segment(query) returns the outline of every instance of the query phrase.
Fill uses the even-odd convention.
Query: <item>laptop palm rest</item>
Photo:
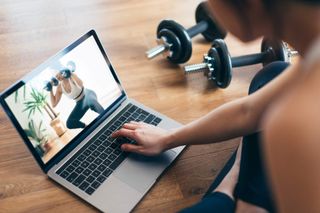
[[[156,180],[166,167],[170,165],[170,164],[175,158],[176,152],[169,150],[157,156],[149,157],[136,154],[130,154],[129,158],[117,169],[113,175],[115,176],[125,183],[129,185],[137,190],[142,193],[146,192],[149,188]]]

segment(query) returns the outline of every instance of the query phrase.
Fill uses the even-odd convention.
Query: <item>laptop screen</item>
[[[31,144],[35,152],[41,159],[44,165],[48,162],[77,136],[80,134],[101,115],[117,100],[122,96],[123,92],[121,87],[109,62],[97,43],[95,37],[92,35],[85,38],[79,39],[77,44],[70,46],[38,68],[38,71],[27,77],[21,86],[4,98],[5,102],[28,139],[27,143]]]

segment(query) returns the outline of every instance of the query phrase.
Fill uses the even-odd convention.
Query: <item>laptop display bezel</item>
[[[46,173],[55,165],[59,162],[77,146],[95,129],[109,116],[120,106],[122,102],[126,100],[127,96],[113,67],[98,37],[95,30],[91,30],[82,36],[74,42],[47,60],[36,68],[31,72],[21,79],[19,80],[9,88],[0,94],[0,103],[9,118],[32,154],[43,171]],[[68,53],[91,36],[94,38],[115,80],[118,84],[121,91],[121,94],[118,99],[111,104],[107,109],[92,122],[80,133],[61,150],[51,159],[45,164],[29,140],[23,129],[5,101],[6,98],[11,95],[25,84],[29,80],[33,77],[41,72],[50,65],[50,62],[54,61],[59,59]]]

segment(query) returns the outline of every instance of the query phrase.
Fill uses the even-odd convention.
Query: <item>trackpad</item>
[[[158,156],[150,157],[139,155],[131,153],[128,159],[117,169],[113,175],[137,190],[143,193],[154,183],[157,178],[163,171],[174,159],[176,155],[175,151],[169,150],[164,153]]]

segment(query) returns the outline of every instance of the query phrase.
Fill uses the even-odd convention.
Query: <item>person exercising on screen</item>
[[[54,107],[58,105],[60,101],[63,94],[70,99],[74,100],[76,103],[66,122],[67,128],[72,129],[81,128],[85,128],[86,124],[80,121],[86,112],[90,109],[99,114],[103,113],[104,109],[103,108],[98,101],[96,93],[93,91],[84,87],[83,82],[74,72],[75,66],[74,62],[70,61],[67,66],[61,70],[57,72],[55,76],[59,82],[55,94],[51,88],[50,93],[50,97],[52,106]]]

